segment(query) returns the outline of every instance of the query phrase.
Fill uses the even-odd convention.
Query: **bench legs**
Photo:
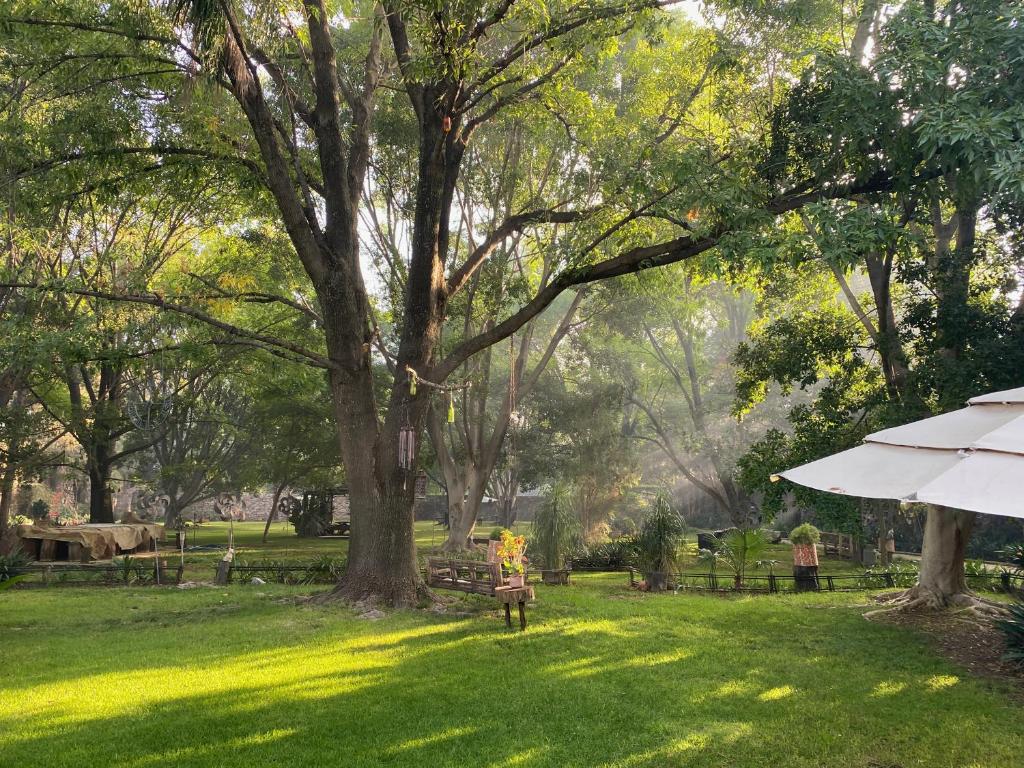
[[[521,601],[518,604],[518,608],[520,624],[520,629],[525,630],[527,626],[527,622],[525,612],[525,602]],[[506,627],[511,628],[512,626],[511,613],[511,603],[505,603],[504,606]]]

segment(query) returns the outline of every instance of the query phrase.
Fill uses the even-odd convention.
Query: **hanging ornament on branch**
[[[416,397],[419,384],[442,393],[446,394],[448,399],[447,418],[448,423],[455,423],[454,397],[454,392],[461,391],[467,389],[471,386],[471,381],[465,381],[458,384],[448,385],[431,382],[421,377],[412,367],[407,365],[406,370],[409,382],[409,391],[410,397]]]
[[[400,468],[406,470],[410,470],[414,468],[415,464],[415,457],[416,453],[415,448],[416,435],[413,427],[408,425],[400,428],[399,439],[399,448],[398,463]]]
[[[174,387],[162,371],[156,369],[145,372],[129,383],[127,396],[125,400],[125,411],[129,419],[136,428],[142,431],[153,431],[160,427],[170,418],[174,405]]]

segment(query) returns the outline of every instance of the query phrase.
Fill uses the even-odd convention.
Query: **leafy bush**
[[[790,542],[795,545],[802,544],[817,544],[820,540],[820,531],[814,526],[808,523],[805,523],[798,526],[791,531],[789,535]]]
[[[1018,600],[1008,608],[1008,614],[1006,618],[1000,619],[995,622],[996,626],[1002,631],[1007,649],[1004,658],[1024,666],[1024,601]]]
[[[331,584],[336,582],[345,570],[346,559],[323,554],[307,564],[275,560],[261,561],[251,561],[237,560],[234,565],[238,568],[245,568],[244,579],[248,581],[256,577],[268,583],[293,584]]]
[[[681,516],[672,509],[665,497],[660,496],[642,521],[637,539],[639,569],[647,576],[653,573],[670,573],[676,570],[680,559],[680,550],[685,542],[685,524]]]
[[[29,513],[32,518],[36,520],[41,520],[46,518],[49,516],[50,506],[45,500],[37,499],[30,504]]]
[[[503,529],[500,525],[492,529],[488,537],[489,541],[500,541]]]
[[[140,562],[138,559],[128,555],[114,557],[111,562],[115,569],[113,576],[114,580],[118,581],[127,586],[138,583],[143,583],[152,580],[153,574],[149,567]]]
[[[347,559],[332,557],[326,554],[318,557],[307,567],[301,578],[301,583],[305,584],[324,583],[333,583],[338,581],[345,569]]]
[[[887,567],[875,566],[865,571],[864,575],[858,582],[859,586],[866,588],[877,588],[884,584],[883,580],[886,573],[892,577],[893,585],[902,588],[911,588],[918,582],[919,564],[915,561],[895,560]]]
[[[5,555],[0,555],[0,583],[9,580],[21,575],[31,562],[30,558],[23,552],[19,550]]]
[[[638,562],[637,540],[632,537],[622,537],[611,541],[583,548],[573,556],[572,563],[575,568],[617,570],[629,567],[636,567]]]
[[[535,514],[532,526],[533,539],[538,554],[544,567],[550,570],[563,569],[566,557],[579,536],[580,525],[569,501],[569,495],[564,487],[556,486],[546,498]]]
[[[1001,555],[1005,557],[1014,567],[1017,572],[1024,572],[1024,544],[1019,543],[1010,546],[1000,552]]]

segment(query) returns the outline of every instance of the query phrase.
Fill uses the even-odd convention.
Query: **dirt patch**
[[[872,621],[911,628],[924,634],[938,653],[977,677],[1009,684],[1014,699],[1024,704],[1024,667],[1004,660],[1005,644],[1003,635],[989,620],[964,615],[956,610],[940,612],[924,610],[894,611],[873,616]],[[885,602],[887,596],[882,596],[878,602]]]

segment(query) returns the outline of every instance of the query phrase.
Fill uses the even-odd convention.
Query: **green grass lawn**
[[[397,612],[377,621],[359,618],[346,607],[295,604],[308,589],[266,585],[193,590],[108,588],[11,590],[0,594],[0,766],[145,768],[155,766],[582,766],[589,768],[683,766],[847,768],[939,767],[1016,768],[1024,751],[1024,720],[1004,689],[971,678],[934,655],[921,637],[906,629],[869,623],[861,617],[863,593],[731,598],[629,593],[621,575],[577,575],[571,588],[539,588],[527,633],[508,633],[488,599],[470,599],[477,612],[464,618],[418,611]]]

